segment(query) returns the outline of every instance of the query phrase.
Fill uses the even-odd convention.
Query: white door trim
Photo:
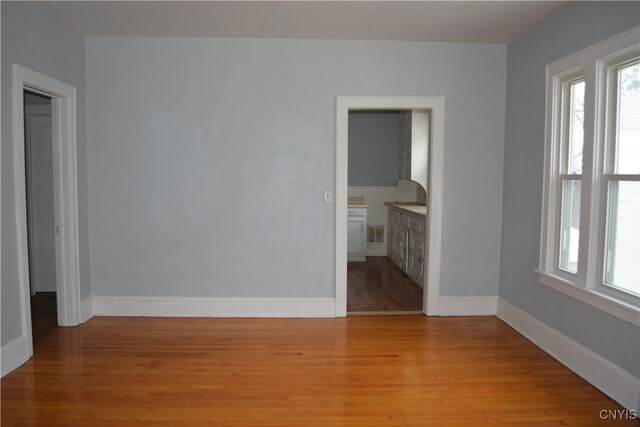
[[[54,209],[55,223],[59,230],[56,234],[56,268],[58,325],[63,326],[74,326],[81,323],[77,199],[76,128],[76,91],[74,87],[18,65],[13,64],[13,99],[12,103],[13,125],[13,157],[15,192],[15,206],[19,278],[19,283],[21,290],[21,300],[22,334],[27,342],[29,357],[33,354],[30,298],[26,198],[24,111],[23,93],[25,89],[51,97],[54,189]]]
[[[442,189],[444,138],[444,97],[350,96],[338,96],[336,103],[336,212],[335,237],[336,241],[335,280],[336,317],[346,316],[347,294],[347,229],[348,167],[348,113],[350,109],[380,110],[391,109],[405,110],[422,109],[431,111],[432,135],[430,154],[427,159],[430,167],[430,183],[427,189],[428,197],[428,243],[427,272],[425,276],[424,309],[426,315],[437,315],[440,283],[441,232],[442,214]]]

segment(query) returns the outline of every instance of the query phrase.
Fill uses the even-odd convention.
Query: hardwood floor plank
[[[333,319],[305,319],[95,318],[76,328],[58,328],[36,344],[36,357],[2,379],[2,426],[395,426],[572,425],[579,426],[600,425],[599,410],[622,408],[495,317],[430,318],[415,316],[361,316]],[[606,425],[638,425],[638,421],[609,421]]]

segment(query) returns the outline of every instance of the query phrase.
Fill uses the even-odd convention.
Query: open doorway
[[[19,356],[26,359],[33,354],[34,331],[32,327],[32,295],[54,291],[55,295],[43,301],[34,301],[33,308],[38,311],[44,305],[49,311],[41,320],[57,326],[74,326],[81,323],[81,318],[78,229],[76,139],[76,89],[72,86],[21,66],[13,64],[12,112],[13,124],[13,163],[16,204],[16,235],[17,239],[22,333],[19,343],[26,350]],[[55,319],[52,311],[55,305]]]
[[[441,244],[444,132],[444,97],[400,96],[338,96],[336,102],[336,210],[335,237],[336,241],[335,278],[335,313],[337,317],[347,316],[347,299],[348,253],[353,251],[353,247],[348,247],[348,234],[350,229],[353,234],[355,228],[349,219],[349,185],[348,181],[349,163],[349,112],[358,110],[375,111],[385,110],[396,111],[418,111],[428,115],[429,123],[429,146],[417,150],[412,157],[418,160],[423,159],[429,170],[424,170],[424,179],[428,178],[428,184],[424,182],[426,205],[424,221],[413,221],[414,228],[422,228],[425,238],[425,253],[422,259],[418,259],[424,264],[423,275],[423,312],[428,315],[437,315],[439,302]],[[398,180],[398,193],[412,187],[404,187],[403,180]],[[421,182],[412,176],[409,181]]]
[[[428,185],[429,139],[430,131],[429,110],[362,110],[354,109],[348,111],[348,202],[347,225],[347,314],[414,314],[423,312],[423,292],[427,250],[426,225],[427,211],[426,196]]]
[[[52,120],[51,113],[51,98],[46,96],[25,90],[23,94],[24,106],[24,138],[28,249],[31,319],[34,345],[45,338],[57,327],[56,274],[54,193]]]

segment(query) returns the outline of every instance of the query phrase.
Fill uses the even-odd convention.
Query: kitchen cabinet
[[[411,133],[412,127],[412,111],[402,111],[400,114],[400,132],[398,169],[399,173],[399,180],[411,180],[411,149],[412,137]]]
[[[388,258],[412,279],[416,283],[423,288],[424,282],[426,244],[426,215],[401,208],[396,205],[388,203],[388,247],[387,254]]]
[[[407,261],[407,275],[421,287],[423,287],[424,279],[424,269],[425,241],[426,235],[423,230],[423,225],[424,219],[421,221],[413,217],[409,217],[410,221],[409,223]]]
[[[367,205],[362,205],[357,207],[348,207],[347,224],[347,262],[361,262],[366,261],[366,241],[367,219]]]
[[[412,111],[402,111],[400,117],[400,132],[398,168],[399,172],[399,180],[415,181],[427,190],[429,140],[429,115],[428,111],[414,110]]]

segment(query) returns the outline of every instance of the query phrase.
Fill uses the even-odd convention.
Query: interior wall
[[[398,173],[400,130],[400,112],[350,112],[348,128],[348,186],[353,187],[379,187],[398,186]]]
[[[106,296],[334,297],[335,206],[323,202],[323,190],[335,188],[335,104],[337,95],[409,95],[444,96],[446,100],[441,291],[445,295],[498,295],[506,48],[500,45],[377,41],[139,38],[89,38],[86,42],[87,80],[87,108],[91,273],[93,294]]]
[[[543,176],[545,125],[545,65],[637,26],[640,13],[638,2],[575,2],[566,7],[526,35],[508,46],[506,121],[505,136],[503,208],[500,296],[572,339],[621,367],[636,377],[640,377],[640,332],[639,328],[539,283],[534,269],[538,267]]]
[[[86,170],[85,95],[85,57],[84,38],[50,16],[41,5],[34,2],[13,2],[1,1],[1,43],[2,125],[1,160],[2,188],[1,225],[2,229],[1,314],[1,341],[3,345],[21,335],[20,306],[20,291],[18,276],[13,154],[12,105],[12,64],[17,64],[75,86],[77,91],[77,144],[79,236],[81,299],[91,296],[89,280],[89,257]]]

